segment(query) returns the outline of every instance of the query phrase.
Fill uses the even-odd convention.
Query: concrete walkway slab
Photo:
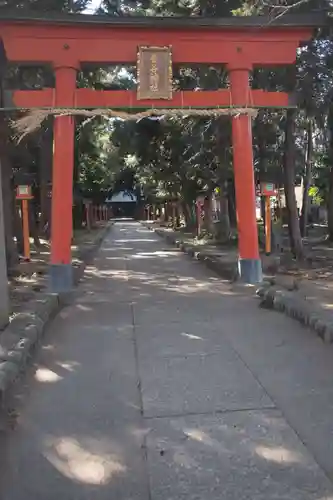
[[[151,360],[155,358],[196,354],[213,354],[224,348],[226,338],[223,334],[219,325],[208,328],[202,322],[198,323],[184,324],[184,322],[169,322],[166,330],[165,325],[136,325],[135,329],[138,347],[139,358],[143,363],[145,359]],[[164,333],[160,334],[163,329]]]
[[[146,359],[140,366],[140,375],[142,382],[142,388],[144,416],[182,415],[200,413],[212,413],[216,411],[222,411],[269,407],[274,406],[271,400],[239,359],[229,349],[223,348],[217,354],[174,356],[167,359],[160,357],[156,357],[150,361]]]
[[[333,487],[328,478],[332,475],[333,453],[332,441],[333,429],[333,352],[288,318],[258,308],[254,300],[238,288],[223,282],[204,267],[165,245],[158,237],[135,222],[116,223],[102,246],[93,265],[89,266],[71,304],[60,312],[50,326],[30,374],[14,394],[5,432],[0,432],[0,500],[203,500],[333,500]]]
[[[152,497],[161,500],[200,500],[204,498],[211,500],[265,500],[269,499],[284,500],[322,500],[331,498],[332,489],[331,485],[318,466],[300,443],[297,437],[277,411],[256,411],[254,412],[236,412],[218,416],[196,416],[173,419],[154,420],[148,439],[148,454],[151,473],[151,483]]]

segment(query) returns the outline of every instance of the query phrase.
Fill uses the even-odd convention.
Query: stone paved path
[[[16,428],[3,434],[0,440],[0,500],[333,500],[333,486],[329,479],[333,474],[333,350],[284,316],[259,309],[253,298],[240,294],[204,268],[166,245],[153,233],[133,221],[116,224],[101,249],[93,267],[88,268],[73,304],[62,311],[50,326],[34,369],[17,399],[19,416]]]

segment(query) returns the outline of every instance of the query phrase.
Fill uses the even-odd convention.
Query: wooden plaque
[[[139,47],[137,65],[137,75],[138,87],[137,98],[140,100],[154,100],[159,99],[172,100],[172,54],[171,47],[165,46],[167,47]]]

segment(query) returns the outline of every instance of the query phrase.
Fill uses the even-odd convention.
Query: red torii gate
[[[9,61],[24,64],[28,63],[51,64],[55,74],[55,88],[31,91],[14,91],[15,106],[23,108],[41,108],[45,107],[68,108],[170,108],[175,107],[208,108],[236,106],[241,107],[287,107],[289,103],[289,94],[250,89],[249,74],[255,66],[273,66],[295,63],[296,51],[302,41],[310,39],[315,28],[324,24],[322,16],[284,16],[274,23],[263,17],[238,17],[222,19],[186,18],[112,18],[96,16],[70,15],[54,18],[50,14],[50,20],[40,17],[1,16],[0,31]],[[174,92],[172,100],[138,100],[135,91],[100,91],[77,87],[77,74],[83,63],[101,63],[136,64],[138,46],[171,46],[173,64],[225,64],[229,73],[230,88],[225,90]],[[56,116],[54,127],[53,183],[52,200],[52,230],[50,276],[50,287],[52,291],[69,291],[72,286],[71,248],[74,144],[74,119],[69,116]],[[232,118],[232,134],[239,242],[239,266],[241,278],[248,283],[260,282],[262,278],[256,219],[251,124],[251,119],[247,114]]]

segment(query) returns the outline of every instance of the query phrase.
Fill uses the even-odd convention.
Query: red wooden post
[[[271,252],[271,204],[271,200],[269,196],[265,196],[265,251],[268,256]]]
[[[272,223],[271,202],[271,196],[275,196],[277,194],[275,188],[274,184],[270,183],[263,183],[261,186],[261,193],[265,198],[265,251],[268,256],[272,250]]]
[[[73,285],[73,277],[71,261],[72,221],[73,189],[74,145],[75,122],[72,116],[56,116],[54,123],[54,142],[53,165],[52,220],[50,282],[51,291],[58,292],[69,291]],[[71,67],[55,67],[56,86],[55,93],[55,105],[59,107],[72,107],[74,103],[74,95],[76,87],[76,70],[71,64]]]
[[[16,199],[22,201],[21,207],[22,219],[23,236],[24,250],[24,258],[26,262],[30,261],[30,240],[29,217],[29,200],[33,199],[31,191],[31,187],[28,185],[21,185],[17,187],[16,195]]]
[[[30,240],[29,219],[29,211],[28,200],[23,198],[22,203],[22,219],[23,229],[24,251],[24,257],[26,261],[30,261]]]
[[[256,217],[256,203],[253,161],[252,138],[252,129],[251,118],[247,115],[240,115],[232,118],[232,132],[234,169],[237,215],[239,250],[239,270],[242,281],[249,283],[259,283],[262,279],[262,273],[261,262],[259,254],[258,231]],[[249,79],[249,73],[250,67],[242,66],[241,68],[229,66],[232,98],[232,104],[243,106],[250,104],[249,99],[250,92]]]

